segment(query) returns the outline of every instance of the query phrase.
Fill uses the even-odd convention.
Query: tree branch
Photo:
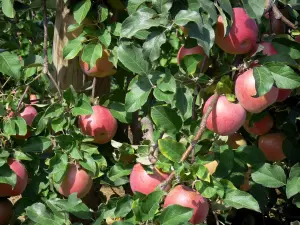
[[[207,120],[214,107],[216,106],[217,101],[219,97],[219,95],[216,91],[211,102],[202,118],[199,129],[196,135],[193,140],[189,146],[183,154],[180,160],[180,164],[181,163],[186,160],[193,150],[198,141],[199,141],[205,130]],[[169,176],[166,181],[161,184],[161,189],[165,190],[165,188],[169,186],[170,182],[171,183],[175,176],[175,172],[173,171]]]
[[[274,16],[277,20],[281,19],[280,20],[293,29],[297,29],[297,26],[294,24],[283,15],[275,4],[272,5],[272,10],[274,14]]]
[[[44,18],[43,22],[44,32],[44,49],[43,47],[44,54],[44,58],[43,73],[47,75],[48,75],[51,81],[54,85],[58,92],[59,96],[59,100],[63,99],[62,98],[61,92],[57,83],[49,71],[49,65],[47,49],[48,49],[48,30],[47,9],[46,0],[43,0],[43,12]]]
[[[17,113],[19,111],[24,98],[28,91],[30,86],[28,85],[27,85],[24,91],[24,92],[21,97],[19,101],[17,107],[17,111],[16,109]]]

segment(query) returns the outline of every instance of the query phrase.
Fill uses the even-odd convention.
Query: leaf
[[[15,172],[11,169],[7,163],[6,163],[0,167],[0,184],[8,184],[12,186],[14,188],[17,182],[17,176]]]
[[[3,126],[4,132],[4,134],[8,136],[15,135],[16,135],[16,126],[15,121],[11,119],[6,119],[8,120],[4,120]]]
[[[84,161],[80,161],[80,165],[88,171],[92,172],[94,176],[96,174],[97,166],[95,161],[89,154],[85,153],[84,154]]]
[[[43,151],[48,149],[51,145],[52,144],[50,139],[46,137],[38,136],[28,139],[27,141],[23,147],[23,151],[26,152],[31,153],[29,152],[35,153],[39,153],[43,152]]]
[[[174,162],[179,162],[182,156],[185,151],[185,147],[182,143],[168,139],[159,139],[158,142],[159,149],[160,151],[165,157]]]
[[[214,6],[213,2],[209,1],[197,0],[188,0],[189,9],[198,12],[200,9],[200,12],[203,11],[206,13],[210,20],[211,24],[215,24],[217,20],[218,17],[215,6]],[[201,17],[203,14],[204,13],[201,13]]]
[[[269,92],[273,86],[274,82],[274,80],[272,76],[272,74],[266,67],[262,66],[258,67],[254,67],[253,72],[254,80],[255,78],[256,95],[252,97],[257,97],[262,96]]]
[[[145,41],[143,45],[144,53],[145,57],[147,57],[152,61],[154,61],[160,57],[161,51],[161,47],[166,41],[166,37],[164,32],[154,31],[148,36],[148,37],[146,41]]]
[[[156,13],[153,9],[146,7],[148,8],[143,8],[132,14],[123,21],[121,29],[121,35],[120,33],[121,38],[123,37],[130,38],[135,35],[138,31],[142,30],[146,30],[152,27],[156,27],[160,25],[160,21],[158,19],[156,20],[152,19],[157,15]]]
[[[143,5],[144,2],[145,4],[146,0],[128,0],[127,8],[129,15],[130,15],[137,11],[140,6]]]
[[[152,89],[152,86],[148,78],[144,76],[137,76],[131,81],[130,86],[130,91],[126,94],[125,101],[125,110],[128,112],[134,112],[139,109],[147,102],[148,98],[149,95]]]
[[[263,0],[242,0],[242,1],[244,8],[249,16],[250,17],[258,21],[259,23],[261,20],[262,15],[263,17],[264,10],[265,6],[264,8],[265,1]]]
[[[185,207],[178,205],[170,205],[164,209],[161,214],[159,218],[159,221],[161,225],[177,225],[181,224],[190,220],[193,214],[193,210],[194,209]]]
[[[2,11],[4,14],[6,16],[10,18],[14,18],[15,17],[15,13],[16,13],[13,7],[14,0],[2,0]]]
[[[266,187],[273,188],[278,188],[284,186],[286,183],[286,176],[283,169],[280,166],[276,165],[271,165],[267,163],[266,163],[256,171],[251,174],[252,178],[254,181],[255,182],[262,185]]]
[[[64,221],[59,220],[56,216],[55,218],[54,215],[48,210],[47,209],[45,205],[41,203],[36,203],[26,208],[26,214],[32,221],[36,222],[36,224],[58,225],[60,225],[64,224]]]
[[[67,104],[71,105],[75,105],[78,100],[78,95],[73,86],[71,85],[64,91],[63,96],[63,98],[66,100]]]
[[[56,115],[62,115],[64,111],[64,107],[59,103],[55,103],[51,105],[50,105],[48,109],[47,107],[45,114],[44,113],[44,118],[54,118],[58,116]]]
[[[165,92],[170,92],[175,93],[177,88],[176,85],[176,81],[171,72],[167,70],[165,74],[157,82],[157,83],[156,87],[162,91]]]
[[[87,97],[86,96],[79,100],[79,101],[76,105],[72,110],[72,112],[73,116],[86,115],[91,115],[93,112],[92,106],[91,106],[90,102],[89,102]]]
[[[192,75],[196,73],[197,65],[198,67],[199,62],[203,60],[203,56],[198,54],[194,54],[192,55],[188,55],[184,56],[182,60],[180,60],[180,64],[187,73]]]
[[[89,68],[93,68],[96,64],[96,61],[102,57],[102,45],[98,44],[94,44],[90,43],[84,47],[82,57],[81,55],[81,59],[85,62],[88,63],[89,67]]]
[[[101,33],[100,37],[99,35],[98,38],[103,45],[107,48],[108,48],[111,42],[111,36],[110,32],[106,29],[102,32]]]
[[[132,120],[132,113],[126,111],[125,108],[125,104],[118,102],[110,102],[108,106],[108,107],[114,118],[115,118],[121,122],[124,123],[130,124]]]
[[[65,117],[58,117],[53,119],[52,118],[51,125],[51,126],[54,132],[56,133],[63,130],[64,126],[66,125],[67,121]]]
[[[151,117],[157,127],[165,131],[166,133],[171,134],[176,132],[180,130],[182,126],[182,120],[175,111],[166,106],[155,106],[157,107],[153,107],[151,111]]]
[[[233,16],[233,10],[231,5],[230,0],[218,0],[218,2],[220,5],[220,6],[230,17],[231,19]]]
[[[82,24],[81,23],[85,18],[91,7],[91,1],[89,0],[81,0],[80,2],[76,3],[76,6],[75,4],[73,15],[74,13],[74,18],[78,24]]]
[[[124,176],[128,176],[131,173],[132,167],[127,165],[115,164],[116,165],[112,166],[107,174],[107,176],[111,181],[115,181],[120,178]]]
[[[10,76],[15,79],[20,79],[21,63],[17,55],[9,52],[4,52],[0,53],[0,72],[9,76]],[[10,0],[6,0],[8,1]]]
[[[286,191],[287,198],[290,198],[295,195],[299,193],[300,191],[300,177],[292,177],[294,178],[290,178],[287,180]]]
[[[16,132],[17,134],[22,136],[26,135],[27,131],[27,126],[26,122],[22,117],[18,116],[14,118],[13,119],[16,125],[17,130]]]
[[[164,195],[164,191],[160,190],[156,190],[158,191],[155,191],[146,196],[144,200],[141,202],[140,209],[141,218],[143,222],[149,220],[153,219],[156,212],[158,210],[160,206],[159,204],[162,199],[162,198]]]
[[[175,97],[175,107],[180,111],[183,118],[185,120],[191,117],[192,115],[192,105],[193,97],[191,92],[186,88],[178,88]]]
[[[125,196],[121,198],[118,200],[114,214],[116,218],[122,218],[126,216],[132,209],[132,206],[133,202],[129,195],[125,195]]]
[[[109,13],[107,8],[100,6],[98,10],[98,14],[100,15],[99,18],[99,22],[101,23],[105,21],[108,17]]]
[[[252,197],[249,193],[238,190],[231,190],[227,192],[225,196],[224,203],[228,206],[235,207],[233,208],[239,209],[244,208],[256,211],[257,212],[261,212],[259,206],[258,202]]]
[[[300,87],[300,76],[292,69],[288,66],[280,63],[269,63],[265,65],[272,73],[273,77],[273,78],[275,81],[275,83],[278,88],[289,89],[294,89]]]
[[[134,73],[139,74],[147,74],[150,66],[148,61],[145,60],[143,56],[142,49],[132,44],[130,45],[123,44],[118,47],[118,58],[122,63],[125,67]]]
[[[68,155],[66,154],[60,155],[56,154],[50,161],[50,164],[53,169],[51,173],[54,181],[56,183],[60,183],[62,180],[67,170],[68,166]]]
[[[238,158],[251,165],[260,164],[264,164],[266,160],[264,153],[258,148],[254,146],[241,146],[236,150],[234,152],[235,154]]]
[[[163,14],[167,14],[171,8],[172,6],[172,0],[152,0],[152,6],[158,13]]]
[[[199,13],[195,11],[187,10],[180,10],[176,16],[175,17],[174,23],[175,23],[180,26],[183,26],[187,24],[187,23],[192,21],[196,23],[200,23],[202,21]]]
[[[73,40],[69,40],[67,44],[64,46],[63,51],[63,55],[64,59],[69,60],[75,58],[83,48],[82,41],[86,39],[85,38],[81,38],[79,37]]]

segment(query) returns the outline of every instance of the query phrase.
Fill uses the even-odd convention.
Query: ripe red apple
[[[300,42],[300,35],[299,35],[295,37],[295,41],[298,42]]]
[[[179,65],[180,63],[180,61],[185,57],[183,56],[189,55],[198,54],[203,56],[204,57],[202,61],[199,62],[198,66],[202,67],[203,60],[205,60],[204,71],[205,72],[208,68],[209,64],[208,62],[208,58],[204,52],[204,51],[201,46],[197,46],[192,48],[185,48],[183,45],[179,50],[177,56],[177,61]]]
[[[38,99],[36,95],[34,94],[30,94],[30,103],[33,104],[38,104]]]
[[[7,199],[0,199],[0,225],[5,225],[9,224],[9,222],[13,214],[13,206],[11,202]]]
[[[115,71],[113,64],[109,61],[109,53],[105,48],[102,53],[102,57],[100,58],[96,61],[96,65],[92,68],[89,68],[89,67],[88,63],[84,62],[85,61],[80,60],[80,65],[82,70],[86,75],[96,77],[103,77],[110,76],[116,73],[116,69]]]
[[[291,89],[279,89],[278,96],[276,102],[282,102],[287,99],[290,95],[292,91]]]
[[[94,142],[99,144],[103,144],[108,142],[113,138],[116,133],[117,129],[117,122],[108,109],[102,106],[97,105],[92,107],[93,109],[93,114],[89,115],[83,115],[79,117],[79,126],[84,134],[86,135],[93,136],[94,138]]]
[[[286,157],[283,152],[282,147],[283,142],[285,138],[286,138],[284,134],[280,133],[269,133],[271,134],[266,134],[262,136],[259,137],[258,142],[258,146],[264,154],[267,160],[270,161],[274,162],[276,161],[280,161],[286,158]]]
[[[236,133],[232,134],[228,136],[228,140],[227,142],[228,146],[232,148],[233,149],[237,149],[238,147],[247,145],[247,143],[243,136],[239,133]]]
[[[20,113],[20,115],[26,122],[27,126],[31,126],[34,119],[37,115],[38,113],[34,107],[30,105],[27,105],[24,110],[24,111]],[[29,138],[31,134],[29,128],[27,128],[27,132],[24,136],[20,135],[16,135],[16,138],[21,139],[25,139]]]
[[[91,190],[92,184],[92,179],[91,177],[85,170],[74,164],[69,164],[68,167],[66,174],[65,174],[62,182],[60,185],[59,190],[58,188],[59,193],[66,197],[67,197],[71,194],[76,192],[78,197],[78,198],[82,198]]]
[[[262,45],[264,48],[262,52],[263,54],[269,56],[277,54],[277,52],[273,45],[271,44],[273,43],[267,42],[261,42],[260,45]]]
[[[7,162],[11,170],[15,173],[17,177],[17,181],[15,186],[13,189],[11,185],[2,183],[1,185],[0,183],[0,197],[5,197],[16,196],[22,194],[25,189],[27,185],[28,179],[28,174],[26,169],[23,164],[16,160],[9,158]]]
[[[206,123],[206,127],[210,130],[221,135],[227,135],[232,134],[238,130],[244,123],[246,118],[246,112],[243,107],[239,104],[237,104],[229,102],[225,96],[220,96],[217,101],[216,107],[213,110],[210,114],[208,118]],[[212,100],[211,96],[206,102],[204,106],[203,113],[203,115],[206,111]]]
[[[169,174],[161,172],[158,169],[154,168],[153,170],[153,174],[148,174],[141,164],[140,165],[139,163],[134,166],[130,175],[130,186],[132,191],[135,192],[139,192],[147,195],[154,191],[157,186],[167,179]]]
[[[177,204],[186,207],[194,209],[192,218],[191,218],[190,222],[193,224],[198,224],[203,222],[206,218],[208,214],[209,209],[209,205],[206,199],[198,192],[189,187],[182,185],[178,185],[172,189],[167,195],[164,202],[164,207],[171,205]]]
[[[266,114],[265,116],[258,121],[253,123],[251,127],[248,120],[246,120],[244,126],[245,129],[248,133],[256,135],[263,135],[269,132],[273,126],[274,125],[274,121],[271,115],[270,114]]]
[[[251,96],[256,96],[255,81],[253,74],[253,69],[249,69],[240,75],[238,77],[235,84],[235,94],[240,104],[248,111],[254,113],[258,113],[262,111],[272,104],[277,100],[278,94],[278,90],[276,87],[272,87],[270,91],[264,95],[257,98]]]
[[[258,28],[255,20],[249,17],[246,12],[243,8],[233,8],[233,23],[229,33],[225,38],[224,36],[225,32],[224,31],[223,19],[222,16],[218,16],[218,21],[216,25],[216,34],[215,36],[216,44],[224,51],[231,54],[244,54],[249,52],[256,44],[258,33]]]

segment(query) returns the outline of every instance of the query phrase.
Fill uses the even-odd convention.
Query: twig
[[[215,219],[216,225],[220,225],[219,220],[216,213],[215,212],[212,208],[211,202],[208,200],[210,210],[213,215]]]
[[[10,81],[11,77],[9,77],[2,86],[2,89],[4,89],[4,88],[9,81]]]
[[[21,97],[19,101],[17,106],[17,110],[16,111],[18,112],[20,108],[24,98],[28,91],[30,86],[28,85],[27,85],[24,91],[24,92]]]
[[[216,106],[217,101],[219,97],[219,95],[216,91],[211,102],[202,118],[199,129],[196,135],[193,140],[189,146],[183,154],[180,160],[180,164],[181,163],[186,160],[191,153],[198,141],[199,141],[205,130],[207,120],[214,107]],[[173,171],[169,176],[166,181],[161,184],[161,189],[165,190],[165,189],[175,177],[175,172]]]
[[[268,12],[272,9],[272,7],[275,2],[274,0],[265,0],[265,6],[266,6],[263,14],[264,14]]]
[[[94,100],[95,96],[95,91],[96,87],[97,79],[96,77],[93,78],[92,89],[92,97]]]
[[[297,26],[294,24],[283,15],[275,4],[272,5],[272,10],[274,14],[274,16],[277,20],[281,19],[280,20],[293,29],[297,29]]]
[[[61,92],[57,83],[49,71],[49,64],[47,51],[48,47],[48,30],[47,25],[48,27],[47,13],[47,9],[46,0],[43,0],[43,8],[44,18],[43,22],[44,30],[44,49],[43,47],[44,53],[44,60],[43,73],[48,75],[48,76],[54,85],[58,92],[59,96],[59,100],[61,100],[62,99]]]

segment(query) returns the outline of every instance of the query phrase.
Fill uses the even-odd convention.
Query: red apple
[[[32,94],[30,94],[30,103],[33,104],[38,104],[38,99],[36,95]]]
[[[102,106],[97,105],[92,107],[93,109],[93,114],[89,115],[83,115],[79,117],[79,126],[84,134],[87,135],[94,137],[94,142],[99,144],[103,144],[109,142],[113,138],[116,133],[117,129],[117,122],[108,109]]]
[[[210,130],[221,135],[227,135],[232,134],[238,130],[244,123],[246,118],[246,112],[243,107],[239,104],[237,104],[229,102],[225,96],[220,96],[217,101],[217,103],[215,107],[209,116],[206,123],[206,127]],[[204,106],[203,113],[203,115],[206,111],[212,100],[211,96],[206,102]]]
[[[147,195],[154,191],[157,186],[159,185],[168,178],[169,174],[160,172],[157,168],[153,169],[153,174],[148,174],[141,164],[140,165],[139,163],[134,166],[130,175],[130,186],[132,191],[135,192],[139,192]]]
[[[245,129],[248,133],[256,135],[263,135],[269,132],[273,126],[274,124],[274,122],[272,117],[270,114],[266,114],[263,118],[258,121],[253,123],[251,127],[248,120],[246,120],[244,126]]]
[[[8,159],[8,161],[7,162],[11,170],[15,173],[17,177],[17,181],[15,186],[13,189],[11,185],[2,183],[1,185],[0,183],[0,197],[5,197],[16,196],[22,194],[25,189],[27,185],[28,179],[28,174],[26,169],[23,164],[22,164],[18,161],[14,159]]]
[[[280,19],[276,19],[274,14],[272,10],[270,12],[265,14],[265,18],[271,20],[271,31],[276,34],[283,34],[287,32],[288,30],[286,25]],[[287,18],[289,18],[289,14],[287,9],[280,9],[280,12]]]
[[[282,102],[287,99],[290,95],[292,91],[291,89],[279,89],[278,96],[276,102]]]
[[[92,179],[91,177],[85,170],[74,164],[69,164],[68,167],[66,174],[65,174],[62,182],[60,185],[59,190],[58,188],[59,193],[66,197],[73,193],[77,193],[78,198],[82,198],[91,190],[92,184]]]
[[[258,146],[264,154],[267,160],[270,161],[274,162],[276,161],[280,161],[286,158],[286,156],[284,155],[282,147],[284,139],[286,138],[284,134],[280,133],[271,133],[259,137],[258,142]]]
[[[84,62],[85,61],[80,60],[80,64],[81,68],[86,75],[96,77],[103,77],[110,76],[116,73],[116,69],[115,71],[113,64],[109,61],[109,53],[105,48],[102,53],[102,57],[100,58],[96,61],[96,65],[92,68],[89,68],[89,67],[88,63]]]
[[[13,206],[11,202],[7,199],[0,199],[0,225],[5,225],[9,224],[9,222],[13,214]]]
[[[278,90],[276,87],[272,87],[270,91],[264,95],[257,98],[251,96],[256,96],[255,81],[253,74],[253,69],[250,69],[245,72],[238,76],[238,77],[235,84],[235,94],[240,104],[248,111],[254,113],[258,113],[262,111],[272,104],[277,100],[278,94]]]
[[[206,71],[208,67],[208,58],[204,52],[201,46],[197,46],[192,48],[185,48],[183,45],[179,50],[177,56],[177,60],[179,65],[180,63],[180,61],[185,57],[183,56],[189,55],[198,54],[203,56],[204,57],[202,61],[200,61],[198,65],[201,67],[202,67],[202,63],[204,59],[205,60],[204,71]]]
[[[262,45],[264,48],[262,52],[263,54],[269,56],[277,54],[277,52],[273,45],[271,44],[273,43],[267,42],[261,42],[260,45]]]
[[[228,140],[227,142],[228,146],[232,148],[233,149],[237,149],[238,147],[247,145],[247,143],[243,136],[239,133],[236,133],[232,134],[228,136]]]
[[[198,192],[189,187],[182,185],[178,185],[172,189],[167,195],[164,202],[164,207],[168,207],[167,206],[176,204],[185,207],[194,209],[192,218],[191,218],[190,222],[193,224],[197,224],[201,223],[205,221],[208,214],[209,209],[209,205],[206,199]]]
[[[219,16],[218,21],[216,25],[216,34],[215,36],[216,44],[224,51],[231,54],[244,54],[249,52],[256,44],[258,33],[258,28],[255,20],[249,17],[246,12],[243,8],[233,8],[233,23],[229,33],[225,38],[225,36],[223,20],[222,16]]]
[[[300,42],[300,35],[299,35],[295,37],[295,41],[298,42]]]

